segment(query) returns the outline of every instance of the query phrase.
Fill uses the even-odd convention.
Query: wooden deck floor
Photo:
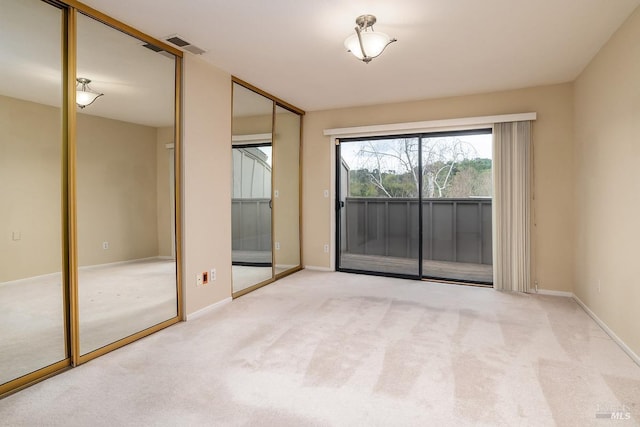
[[[272,260],[272,255],[271,251],[248,251],[232,250],[232,261],[235,263],[250,263],[267,264],[271,264]]]
[[[423,276],[448,280],[470,281],[474,282],[493,283],[493,270],[492,265],[426,260],[423,263]],[[340,268],[398,274],[418,275],[418,259],[377,256],[353,254],[345,254],[341,254]]]

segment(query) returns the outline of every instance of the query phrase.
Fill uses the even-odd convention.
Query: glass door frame
[[[422,145],[420,141],[420,134],[396,134],[392,135],[375,136],[367,137],[343,138],[335,140],[335,160],[336,164],[335,177],[335,224],[335,261],[336,271],[359,274],[363,274],[386,277],[420,280],[422,276],[422,240],[423,236],[422,229],[422,203],[420,203],[422,191],[422,179],[418,179],[418,196],[416,199],[418,202],[418,228],[419,232],[418,241],[418,257],[416,261],[418,264],[417,275],[353,269],[341,267],[342,224],[341,215],[341,211],[346,207],[345,203],[341,200],[341,186],[342,182],[341,175],[341,167],[342,163],[341,152],[341,144],[350,142],[367,141],[387,140],[392,139],[418,139],[418,158],[421,159],[422,155]],[[420,161],[418,167],[420,177],[422,173],[422,166]]]
[[[340,138],[335,139],[335,216],[335,271],[359,274],[419,280],[434,281],[480,286],[494,286],[490,283],[453,279],[446,279],[425,275],[424,268],[424,256],[423,249],[424,229],[423,220],[424,216],[423,195],[423,138],[488,134],[492,134],[492,127],[483,127],[465,130],[456,130],[383,135]],[[341,199],[341,167],[342,163],[341,152],[341,145],[348,142],[369,141],[396,139],[408,139],[414,138],[419,139],[418,150],[418,173],[420,177],[418,184],[418,227],[419,232],[418,241],[418,275],[404,274],[346,268],[341,268],[342,240],[342,225],[341,212],[346,205]]]

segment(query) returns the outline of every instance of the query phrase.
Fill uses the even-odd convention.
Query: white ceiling
[[[339,107],[374,104],[477,93],[573,81],[602,46],[639,4],[640,0],[389,0],[334,0],[312,1],[290,0],[194,0],[186,1],[164,0],[84,0],[87,4],[158,38],[177,33],[192,43],[207,50],[203,59],[307,111]],[[364,13],[375,14],[379,20],[375,28],[399,39],[368,65],[358,61],[342,47],[344,39],[352,33],[356,16]]]
[[[141,41],[80,14],[78,21],[77,64],[77,76],[92,79],[91,88],[105,94],[85,109],[81,113],[158,127],[172,125],[174,118],[174,101],[175,61],[143,47]],[[58,9],[37,0],[0,0],[0,94],[11,97],[52,106],[60,107],[62,103],[61,13]]]
[[[159,39],[176,34],[207,50],[203,59],[306,111],[479,93],[570,81],[574,80],[600,48],[638,5],[640,0],[434,0],[356,1],[245,0],[241,2],[214,0],[171,1],[167,0],[84,0],[87,4]],[[170,126],[173,120],[172,60],[142,47],[138,40],[81,16],[78,28],[78,76],[91,78],[93,88],[106,94],[81,112],[154,126]],[[61,105],[60,11],[37,0],[0,0],[0,94],[50,105]],[[358,61],[343,48],[343,40],[353,32],[355,17],[363,12],[378,15],[377,29],[399,39],[368,65]],[[250,114],[252,92],[248,92],[236,102],[235,110]]]

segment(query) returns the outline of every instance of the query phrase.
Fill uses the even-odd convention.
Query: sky
[[[381,168],[385,171],[392,170],[399,172],[404,172],[401,164],[393,159],[394,154],[398,153],[397,149],[403,146],[402,140],[394,139],[384,140],[342,142],[340,146],[342,159],[346,162],[351,170],[372,167],[372,156],[357,156],[362,149],[370,151],[375,150],[389,155],[384,156],[384,163]],[[467,158],[485,158],[492,159],[492,134],[475,134],[444,137],[424,138],[423,156],[425,156],[429,146],[438,156],[438,160],[450,160],[454,157],[451,150],[455,141],[462,142],[456,152],[464,151]]]

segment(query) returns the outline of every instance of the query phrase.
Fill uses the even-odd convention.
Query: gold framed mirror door
[[[276,278],[301,269],[300,209],[300,196],[301,192],[300,177],[300,163],[301,115],[276,104],[274,120],[274,187],[273,196],[274,266]]]
[[[1,248],[0,271],[0,397],[71,366],[80,364],[181,320],[181,286],[180,206],[180,92],[182,53],[76,1],[1,0],[0,33],[7,42],[0,45],[0,140]],[[79,107],[83,94],[76,78],[91,79],[90,87],[101,94],[94,103]]]
[[[233,283],[232,294],[234,298],[252,291],[272,282],[278,278],[301,269],[300,215],[300,149],[302,118],[304,112],[272,96],[237,78],[233,78],[232,150],[233,156],[232,221],[232,259]]]
[[[171,175],[171,167],[174,163],[175,56],[163,51],[159,52],[146,48],[140,40],[86,15],[80,13],[77,18],[77,79],[91,79],[92,89],[103,94],[91,104],[77,110],[76,157],[77,190],[76,195],[77,221],[79,351],[82,356],[178,316],[176,260],[171,219],[171,193],[175,191],[175,174]]]
[[[252,290],[273,280],[274,276],[273,265],[272,217],[273,151],[272,141],[273,119],[273,101],[235,82],[233,86],[232,129],[232,288],[234,295]]]
[[[24,382],[69,365],[67,314],[67,291],[64,278],[65,256],[62,225],[66,220],[64,205],[63,164],[62,159],[65,151],[62,125],[64,64],[61,31],[65,18],[65,10],[37,0],[1,0],[0,34],[5,41],[0,46],[0,216],[0,317],[0,394],[11,388],[10,383]]]

